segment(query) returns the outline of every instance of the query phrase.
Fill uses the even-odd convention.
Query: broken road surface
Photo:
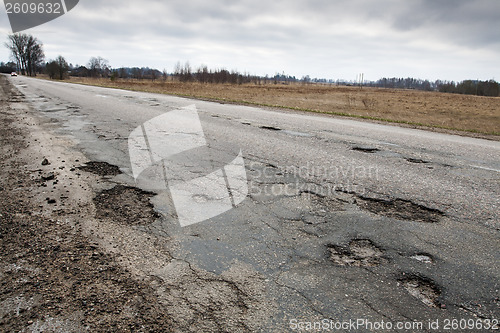
[[[72,332],[89,331],[286,332],[318,322],[335,323],[364,320],[357,332],[373,331],[366,323],[422,323],[423,327],[393,329],[401,332],[430,331],[429,322],[439,320],[441,328],[447,319],[499,320],[500,316],[499,282],[500,178],[500,142],[435,133],[331,117],[208,102],[161,95],[66,84],[20,77],[13,80],[1,76],[2,154],[1,268],[0,330],[32,332],[60,328]],[[176,155],[175,164],[164,163],[166,185],[134,178],[128,141],[132,132],[157,116],[195,106],[207,146]],[[220,215],[181,228],[171,184],[222,170],[242,152],[249,192],[242,201]],[[198,202],[205,202],[209,196],[197,196]]]

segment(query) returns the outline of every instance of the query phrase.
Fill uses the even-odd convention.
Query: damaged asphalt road
[[[9,197],[2,208],[0,329],[33,332],[40,328],[64,327],[68,331],[150,331],[205,332],[291,332],[291,322],[369,320],[373,322],[423,322],[451,319],[497,320],[500,316],[499,270],[499,233],[500,143],[322,116],[189,100],[175,97],[57,83],[20,77],[13,79],[2,78],[2,197]],[[244,158],[249,189],[248,197],[236,208],[204,222],[181,228],[167,191],[158,191],[154,184],[136,182],[132,175],[127,140],[133,130],[154,117],[195,104],[210,151],[209,160],[212,170],[225,167],[241,149]],[[193,161],[184,155],[174,170],[183,176],[200,174]],[[14,236],[21,231],[28,241],[20,243]],[[29,250],[32,243],[46,250],[35,253]],[[370,332],[369,327],[359,327],[358,332]]]

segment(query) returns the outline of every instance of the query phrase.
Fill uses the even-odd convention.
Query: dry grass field
[[[428,127],[444,130],[460,131],[488,135],[492,139],[498,140],[500,135],[500,97],[495,98],[421,91],[359,87],[351,87],[314,84],[305,85],[301,84],[269,84],[263,85],[247,84],[241,85],[219,84],[209,84],[153,81],[95,79],[87,78],[71,78],[69,82],[133,90],[168,94],[235,103],[273,107],[288,108],[296,110],[314,112],[396,123],[419,127]]]

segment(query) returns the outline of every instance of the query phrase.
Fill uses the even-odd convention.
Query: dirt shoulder
[[[64,156],[61,142],[47,147],[37,120],[31,116],[29,110],[20,102],[21,98],[2,75],[0,79],[0,167],[2,171],[0,184],[0,332],[38,332],[43,331],[88,332],[155,332],[171,330],[172,322],[152,288],[134,278],[132,274],[117,263],[116,256],[100,247],[82,233],[80,222],[89,208],[91,195],[82,194],[83,189],[75,190],[79,185],[78,167],[80,161],[72,156]]]

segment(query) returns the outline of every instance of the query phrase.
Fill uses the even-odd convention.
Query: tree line
[[[225,69],[221,69],[211,70],[205,65],[200,66],[199,68],[193,71],[188,61],[182,66],[179,61],[174,67],[173,76],[182,82],[194,82],[207,83],[226,84],[224,83],[237,84],[250,83],[255,78],[247,74],[242,74],[236,71],[229,71]]]
[[[482,81],[480,80],[466,80],[459,82],[437,80],[433,82],[426,80],[411,78],[382,78],[375,82],[366,83],[367,86],[387,88],[404,89],[412,89],[428,91],[437,91],[447,93],[465,94],[470,95],[496,97],[500,96],[500,84],[493,80]]]
[[[500,84],[493,80],[484,81],[476,80],[465,80],[457,83],[452,81],[450,82],[441,82],[437,85],[438,91],[448,93],[453,93],[471,95],[483,96],[496,97],[500,96]]]
[[[69,64],[63,56],[45,62],[45,56],[42,43],[36,38],[27,34],[17,33],[8,36],[8,41],[4,44],[11,52],[12,61],[7,63],[0,63],[0,72],[6,73],[17,71],[24,75],[34,76],[38,73],[45,73],[52,79],[62,80],[70,76],[108,78],[112,80],[121,79],[149,79],[153,81],[160,79],[165,81],[169,78],[182,82],[192,82],[222,84],[244,84],[248,83],[259,84],[284,84],[297,83],[308,84],[312,83],[346,85],[361,85],[361,83],[352,81],[311,78],[307,75],[299,79],[294,76],[277,73],[271,77],[267,75],[263,77],[226,69],[209,69],[205,64],[193,70],[188,61],[183,65],[178,61],[170,75],[165,69],[161,71],[147,67],[125,67],[113,69],[107,60],[101,57],[91,57],[88,63],[82,66]],[[432,81],[413,78],[394,78],[382,78],[376,81],[363,82],[363,86],[399,89],[411,89],[483,96],[491,96],[496,97],[500,96],[500,84],[493,80],[482,81],[478,80],[465,80],[460,82],[436,80]]]

